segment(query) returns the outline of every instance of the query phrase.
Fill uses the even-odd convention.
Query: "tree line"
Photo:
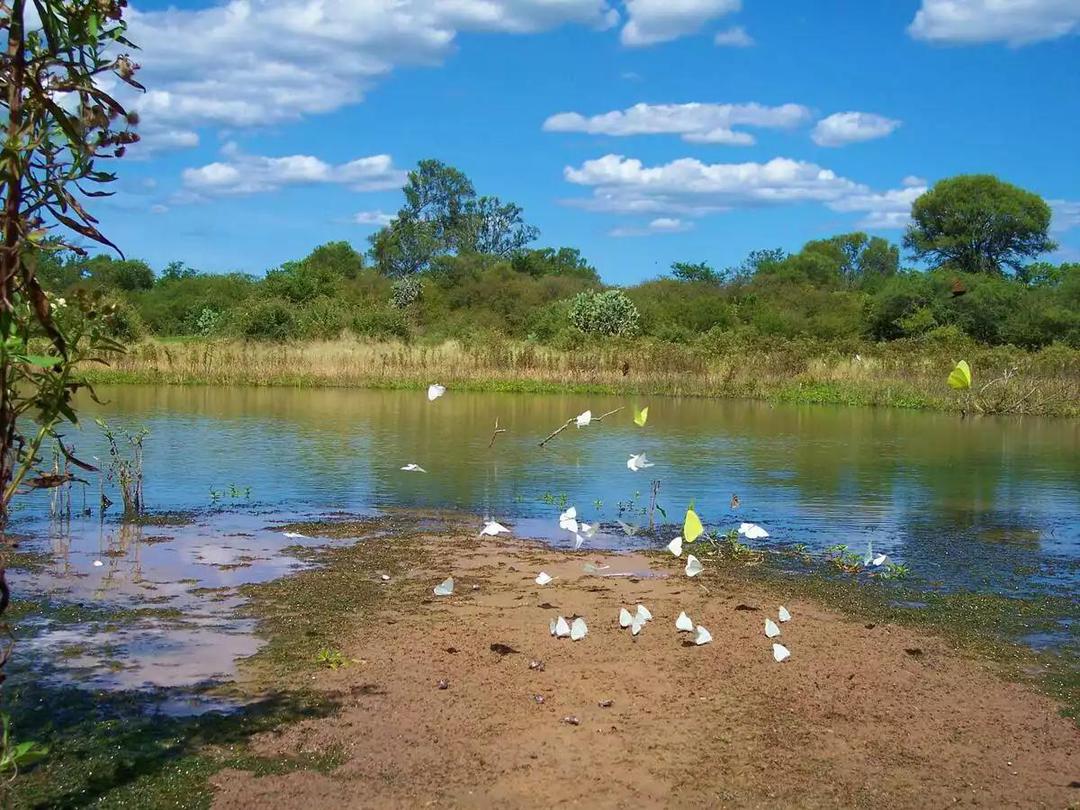
[[[859,231],[811,241],[794,254],[776,248],[753,251],[739,266],[717,269],[706,262],[675,261],[666,276],[623,288],[607,286],[577,248],[533,248],[539,233],[516,204],[478,193],[464,173],[435,160],[424,160],[408,175],[402,207],[388,224],[371,236],[365,253],[342,241],[319,246],[308,256],[271,269],[261,279],[244,273],[203,274],[176,261],[156,273],[145,261],[55,254],[38,271],[47,288],[62,294],[88,289],[104,293],[119,309],[122,337],[198,335],[275,340],[336,338],[345,332],[372,339],[480,340],[493,335],[571,348],[596,335],[635,337],[680,343],[706,342],[725,332],[753,338],[809,338],[832,341],[952,338],[1038,349],[1056,341],[1080,349],[1080,263],[1050,264],[1038,258],[1056,247],[1049,237],[1051,210],[1039,196],[984,174],[943,179],[913,203],[912,220],[900,245]],[[901,249],[924,267],[904,267]]]

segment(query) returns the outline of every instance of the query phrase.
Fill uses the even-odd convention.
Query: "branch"
[[[571,417],[567,422],[555,430],[540,442],[538,446],[542,447],[550,440],[570,426],[575,423],[577,417]],[[620,407],[599,416],[591,419],[591,422],[597,422],[601,421],[606,417],[614,414],[624,409],[624,405]]]
[[[494,442],[499,434],[507,432],[507,429],[500,429],[499,426],[498,417],[495,422],[494,430],[489,443],[489,449],[493,446]]]

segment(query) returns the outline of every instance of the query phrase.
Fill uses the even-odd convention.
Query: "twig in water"
[[[494,430],[489,443],[489,449],[493,446],[494,442],[499,434],[507,432],[507,429],[503,429],[499,428],[499,423],[498,418],[496,418]]]
[[[555,430],[539,443],[539,447],[543,447],[550,440],[576,422],[577,416],[567,419],[567,422]],[[599,416],[591,419],[591,423],[601,421],[606,417],[623,410],[623,406],[620,407]]]

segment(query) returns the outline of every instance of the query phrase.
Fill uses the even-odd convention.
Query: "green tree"
[[[926,260],[936,267],[947,266],[968,273],[1001,273],[1005,267],[1019,272],[1025,260],[1054,249],[1056,245],[1048,236],[1052,210],[1041,197],[989,175],[962,175],[940,181],[912,204],[912,222],[904,235],[904,244],[916,260]]]
[[[692,282],[701,282],[713,284],[720,282],[722,277],[706,262],[691,263],[687,262],[673,262],[671,266],[672,276],[678,280]]]
[[[485,196],[466,204],[464,215],[459,226],[459,233],[455,241],[460,251],[503,257],[507,257],[521,250],[539,236],[538,228],[524,223],[523,210],[515,203],[504,203],[497,197]]]
[[[517,251],[511,257],[511,265],[515,271],[536,277],[549,276],[563,276],[579,278],[583,280],[599,283],[599,276],[595,268],[591,266],[578,249],[567,247],[555,248],[528,249]]]

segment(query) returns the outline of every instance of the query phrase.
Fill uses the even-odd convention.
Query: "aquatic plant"
[[[0,779],[14,779],[18,774],[20,768],[30,765],[46,756],[49,748],[34,741],[24,741],[17,744],[10,736],[10,720],[7,714],[1,714],[0,719]]]
[[[120,488],[125,517],[134,517],[142,514],[144,506],[143,497],[143,442],[150,432],[147,428],[143,427],[133,431],[114,431],[106,421],[100,418],[95,420],[108,442],[111,462],[108,475],[111,480],[114,475]],[[131,447],[130,457],[121,452],[117,432]],[[103,502],[102,509],[107,505]]]

